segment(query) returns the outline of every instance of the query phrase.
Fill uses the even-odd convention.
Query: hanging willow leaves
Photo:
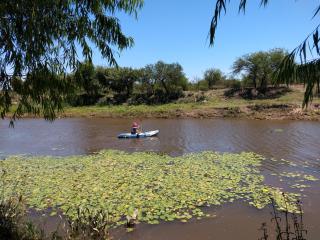
[[[319,62],[320,60],[319,41],[320,43],[319,34],[319,30],[320,24],[304,39],[305,40],[289,54],[286,57],[275,74],[275,84],[283,82],[287,84],[298,82],[302,82],[306,85],[306,89],[303,103],[303,107],[307,106],[308,104],[313,98],[315,94],[320,94],[320,86],[319,82],[320,68]],[[211,21],[210,30],[210,45],[213,45],[216,35],[216,31],[221,14],[222,13],[226,13],[227,9],[227,4],[229,4],[231,0],[216,0],[213,17]],[[239,0],[239,11],[245,13],[247,2],[247,0]],[[260,6],[266,7],[271,0],[260,0]],[[314,18],[320,14],[320,5],[316,7],[313,17]],[[295,61],[299,58],[299,64]],[[314,53],[318,56],[314,57]]]
[[[67,70],[75,71],[79,65],[79,58],[91,62],[92,56],[92,46],[96,47],[109,64],[116,65],[114,54],[133,45],[133,39],[124,35],[119,21],[115,14],[120,11],[136,16],[137,10],[143,5],[143,0],[118,0],[106,1],[102,0],[86,1],[72,0],[68,1],[58,0],[35,0],[29,1],[12,0],[8,1],[1,1],[0,6],[0,112],[2,118],[7,114],[12,103],[16,102],[18,107],[12,118],[18,117],[25,112],[38,114],[42,111],[46,119],[54,119],[56,110],[61,110],[63,97],[70,91],[70,85],[63,75]],[[17,95],[12,94],[17,91]]]

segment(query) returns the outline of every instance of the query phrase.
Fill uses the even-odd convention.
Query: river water
[[[121,140],[116,138],[117,134],[130,131],[131,120],[123,119],[83,118],[73,118],[71,119],[60,119],[52,123],[39,119],[29,119],[19,120],[13,129],[8,127],[8,121],[0,121],[0,157],[15,154],[38,155],[57,155],[62,156],[94,153],[102,149],[117,149],[125,151],[153,151],[176,156],[191,152],[207,151],[232,152],[253,151],[266,157],[262,167],[262,171],[266,178],[266,183],[285,188],[287,184],[275,181],[271,174],[287,171],[302,171],[320,178],[320,123],[307,121],[272,121],[221,119],[208,120],[192,119],[180,120],[149,119],[141,122],[144,130],[160,129],[159,137],[144,139]],[[188,223],[163,223],[159,225],[153,225],[139,224],[133,233],[126,233],[121,229],[114,231],[115,239],[252,239],[256,239],[262,234],[257,230],[264,221],[270,225],[270,209],[258,210],[242,202],[230,203],[207,211],[215,212],[216,218],[193,220]],[[320,181],[311,183],[311,187],[304,191],[303,206],[305,213],[305,224],[308,230],[308,239],[320,239]],[[294,166],[279,163],[271,159],[285,159],[295,163]]]

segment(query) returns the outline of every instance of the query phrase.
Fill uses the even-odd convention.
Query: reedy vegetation
[[[274,235],[274,239],[281,240],[306,240],[307,232],[303,220],[303,214],[302,205],[299,199],[296,203],[297,209],[299,209],[298,213],[294,213],[290,212],[287,208],[279,212],[276,208],[274,200],[271,197],[272,207],[272,220],[271,218],[272,228],[268,227],[267,223],[263,223],[259,230],[262,231],[263,236],[258,240],[266,240],[270,239],[269,233],[276,233],[270,236]],[[284,193],[283,197],[286,199],[286,195]]]
[[[28,207],[22,197],[12,196],[8,198],[4,198],[4,196],[0,196],[0,239],[21,240],[85,240],[89,239],[96,240],[105,240],[109,239],[109,229],[108,214],[104,211],[91,211],[86,208],[77,208],[77,213],[74,219],[71,219],[67,216],[63,217],[59,216],[61,220],[58,225],[56,230],[52,232],[46,232],[39,226],[33,223],[28,220]]]

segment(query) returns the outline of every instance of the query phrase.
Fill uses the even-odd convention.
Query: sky
[[[228,7],[227,14],[221,17],[216,34],[216,39],[213,47],[209,46],[208,33],[216,0],[145,0],[144,6],[138,13],[137,19],[123,14],[118,14],[124,33],[133,37],[135,42],[134,46],[121,52],[117,58],[118,66],[138,68],[161,60],[167,63],[180,63],[187,77],[192,81],[201,78],[205,70],[212,68],[219,68],[226,74],[230,74],[232,63],[239,57],[245,54],[261,50],[265,51],[274,48],[284,48],[291,51],[318,25],[319,18],[312,19],[315,9],[319,4],[319,0],[270,0],[270,4],[265,8],[259,6],[260,0],[252,0],[248,2],[245,14],[238,13],[239,0],[232,0]],[[108,66],[106,62],[95,48],[93,56],[94,65]]]

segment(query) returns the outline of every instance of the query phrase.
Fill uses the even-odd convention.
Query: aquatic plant
[[[45,239],[44,232],[38,229],[31,223],[25,220],[25,216],[26,210],[22,196],[16,197],[13,196],[9,198],[5,199],[0,196],[0,239],[21,240],[38,240]]]
[[[78,208],[76,211],[77,213],[74,219],[70,219],[68,216],[64,219],[65,221],[60,220],[56,230],[51,233],[45,231],[41,228],[31,222],[27,221],[27,212],[22,196],[18,197],[11,197],[5,200],[0,196],[0,239],[21,240],[84,240],[88,239],[97,240],[105,240],[110,239],[108,228],[108,214],[103,211],[96,211],[92,212],[87,209],[82,209]],[[60,228],[62,224],[62,228]]]
[[[84,240],[88,239],[95,240],[105,240],[110,239],[109,232],[109,228],[108,213],[102,210],[90,210],[87,208],[78,208],[76,211],[76,216],[72,219],[68,217],[66,219],[67,224],[64,227],[66,233],[63,239],[68,240],[76,239],[77,240],[83,239]]]
[[[285,202],[286,208],[280,211],[276,208],[274,199],[271,197],[272,209],[272,220],[271,218],[272,228],[268,227],[267,223],[263,223],[259,230],[262,231],[263,236],[258,240],[268,240],[270,236],[274,236],[274,239],[281,240],[306,240],[307,231],[303,222],[303,216],[302,205],[299,199],[295,204],[298,211],[296,212],[290,212],[287,207],[290,201],[284,193],[283,198]],[[268,233],[270,231],[276,234],[269,235]]]
[[[207,152],[189,154],[178,157],[173,157],[151,153],[128,153],[117,151],[103,151],[96,154],[87,156],[53,157],[31,157],[13,156],[4,161],[0,161],[0,168],[7,172],[0,183],[4,196],[10,196],[14,190],[16,194],[24,196],[28,205],[38,210],[52,208],[52,214],[55,215],[55,209],[59,209],[66,215],[72,219],[77,218],[77,208],[85,208],[91,211],[101,211],[108,212],[108,222],[114,226],[126,224],[126,216],[132,216],[137,209],[139,221],[156,224],[162,221],[169,221],[178,220],[185,222],[194,217],[200,218],[208,216],[202,209],[207,206],[217,206],[224,203],[242,200],[260,209],[271,203],[270,194],[279,209],[286,208],[290,211],[297,211],[296,207],[293,203],[298,195],[293,193],[288,193],[289,204],[285,203],[280,189],[265,185],[259,168],[264,158],[254,153],[239,153],[239,154]]]

